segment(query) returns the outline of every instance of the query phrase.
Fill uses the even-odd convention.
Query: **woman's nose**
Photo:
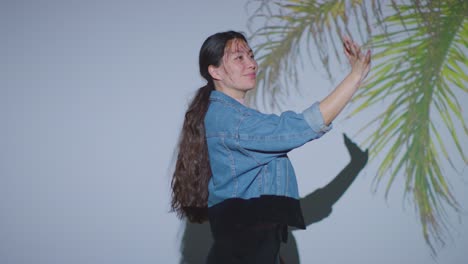
[[[253,69],[256,70],[257,70],[258,65],[255,59],[254,58],[250,58],[249,60],[249,64],[248,67]]]

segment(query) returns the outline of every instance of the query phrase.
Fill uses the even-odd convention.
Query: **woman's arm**
[[[370,60],[371,62],[370,50],[365,54],[361,52],[361,47],[347,37],[343,37],[344,52],[352,67],[351,73],[347,75],[343,81],[325,98],[320,103],[320,108],[324,121],[325,125],[329,125],[343,109],[350,100],[360,85],[362,81],[367,75],[370,69]]]

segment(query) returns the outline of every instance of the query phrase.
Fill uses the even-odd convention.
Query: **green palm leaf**
[[[461,89],[466,92],[467,75],[462,69],[467,67],[468,63],[465,55],[467,46],[468,22],[465,16],[468,12],[468,4],[462,1],[443,1],[434,6],[430,3],[420,4],[417,9],[412,5],[398,5],[399,14],[387,17],[384,21],[387,25],[388,34],[374,36],[374,47],[379,51],[374,55],[375,71],[367,85],[358,91],[354,101],[360,103],[352,114],[360,112],[380,102],[384,97],[391,100],[390,106],[371,122],[380,124],[368,141],[374,156],[383,150],[385,154],[377,174],[377,184],[386,176],[390,176],[386,188],[386,195],[397,176],[405,176],[405,192],[412,195],[422,224],[422,231],[427,243],[436,254],[434,243],[442,245],[444,232],[447,228],[445,211],[446,206],[458,211],[458,205],[446,181],[447,175],[443,173],[440,157],[444,158],[454,167],[452,160],[445,147],[447,138],[443,142],[439,123],[434,120],[441,120],[462,159],[467,162],[455,125],[455,121],[464,128],[463,136],[467,136],[467,128],[463,118],[461,107],[452,89]],[[399,30],[404,24],[406,31]]]
[[[468,2],[463,0],[425,1],[408,0],[403,3],[393,1],[385,13],[377,1],[291,1],[287,4],[269,3],[278,9],[276,13],[270,8],[268,13],[257,12],[256,16],[266,16],[272,20],[255,32],[254,39],[264,39],[253,48],[260,49],[263,54],[259,57],[260,69],[260,93],[271,93],[274,99],[278,91],[288,83],[297,82],[295,65],[305,44],[309,50],[313,46],[318,49],[319,59],[331,77],[329,53],[339,60],[338,49],[335,45],[330,50],[327,46],[343,33],[349,31],[346,24],[354,18],[363,39],[370,37],[374,53],[372,75],[354,97],[355,106],[351,116],[381,104],[384,99],[388,106],[366,125],[361,130],[373,130],[366,142],[371,151],[371,162],[380,153],[383,158],[379,165],[375,180],[376,189],[386,178],[385,196],[387,196],[397,177],[405,177],[405,195],[413,200],[421,223],[423,236],[434,254],[437,246],[443,245],[448,229],[447,209],[458,212],[459,206],[447,183],[448,175],[443,167],[444,160],[456,171],[453,158],[461,158],[467,164],[467,159],[459,138],[468,136],[468,130],[455,90],[468,92],[467,81],[468,60],[466,56],[468,45]],[[372,35],[370,27],[374,23],[378,24],[383,33]],[[446,147],[453,143],[458,153],[449,153]],[[367,10],[373,10],[376,16],[369,17]],[[272,100],[270,104],[277,105],[277,101]]]
[[[253,50],[258,51],[257,58],[259,65],[258,79],[260,88],[254,93],[249,95],[248,102],[254,103],[273,108],[281,104],[277,95],[280,92],[285,92],[287,96],[290,90],[282,88],[292,83],[292,87],[297,87],[297,65],[302,65],[302,46],[315,47],[320,61],[324,66],[329,78],[332,78],[329,62],[331,52],[337,60],[341,58],[341,43],[337,47],[335,39],[345,33],[349,35],[350,31],[348,27],[350,20],[350,12],[365,18],[370,18],[362,0],[349,1],[345,0],[323,1],[312,0],[308,1],[295,0],[285,1],[263,1],[257,1],[262,3],[256,13],[252,16],[251,20],[267,18],[264,26],[255,31],[253,35],[254,40],[261,38],[262,41],[254,45]],[[374,17],[380,18],[379,0],[371,0]],[[369,21],[361,27],[360,32],[365,32],[367,36],[370,32]],[[310,50],[306,49],[308,56],[312,58]],[[362,33],[360,38],[364,39]]]

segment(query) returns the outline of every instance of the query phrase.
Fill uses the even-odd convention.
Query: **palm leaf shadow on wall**
[[[350,155],[350,162],[332,181],[322,188],[316,190],[305,197],[301,198],[301,204],[303,211],[306,227],[312,224],[323,220],[331,214],[333,205],[338,201],[349,187],[366,164],[368,159],[368,151],[363,151],[344,134],[344,143]],[[213,242],[208,223],[199,224],[186,221],[180,247],[181,255],[180,264],[194,264],[205,263],[206,258]],[[288,234],[288,242],[281,245],[281,255],[283,262],[288,264],[295,263],[300,263],[299,253],[292,227]]]
[[[468,127],[460,99],[468,94],[468,0],[358,0],[354,1],[342,0],[250,0],[246,10],[254,10],[248,22],[252,34],[251,39],[259,66],[257,89],[251,95],[249,103],[263,108],[280,109],[288,95],[300,93],[298,82],[299,69],[308,61],[332,80],[338,67],[344,64],[341,43],[342,35],[351,36],[372,50],[372,69],[366,81],[353,98],[351,117],[366,113],[368,122],[360,130],[368,138],[362,144],[371,149],[369,162],[377,165],[374,184],[375,191],[383,187],[386,199],[391,189],[403,189],[403,199],[413,205],[420,224],[421,232],[432,256],[436,257],[438,252],[456,229],[453,223],[463,215],[462,205],[459,204],[449,180],[459,180],[468,165],[467,150]],[[309,84],[308,89],[314,86]]]

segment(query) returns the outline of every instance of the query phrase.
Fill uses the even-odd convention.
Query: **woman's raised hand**
[[[370,70],[371,55],[370,50],[364,54],[361,50],[361,47],[348,37],[344,36],[343,38],[344,52],[350,63],[352,68],[352,70],[334,90],[320,102],[320,111],[322,114],[325,126],[326,125],[330,124],[343,109],[350,100]]]
[[[350,63],[352,68],[352,74],[355,74],[361,77],[359,83],[361,83],[370,71],[371,53],[369,49],[366,53],[361,52],[361,47],[347,36],[343,36],[343,40],[344,52]]]

